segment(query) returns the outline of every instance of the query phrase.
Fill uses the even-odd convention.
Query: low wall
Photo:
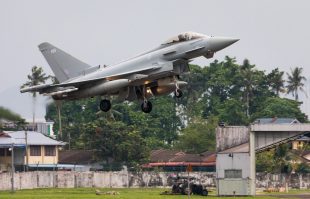
[[[275,174],[261,173],[257,173],[256,176],[256,188],[263,188],[272,187],[274,188],[285,187],[286,180],[289,179],[288,185],[292,188],[301,189],[309,189],[310,187],[310,173],[306,174],[293,174],[290,176],[287,174]]]
[[[32,172],[22,172],[14,174],[14,185],[15,189],[51,188],[55,187],[64,188],[87,187],[96,187],[107,188],[112,187],[116,188],[129,187],[168,187],[172,185],[172,177],[176,177],[176,173],[160,172],[143,172],[139,173],[125,172],[85,172],[63,171],[34,171]],[[257,173],[257,188],[276,187],[284,186],[285,182],[285,174],[279,174],[275,175],[269,174]],[[293,188],[310,188],[310,174],[298,175],[293,173],[289,186]],[[193,172],[189,175],[200,179],[201,183],[205,184],[209,187],[215,187],[216,181],[215,173],[197,172]],[[11,173],[0,173],[0,190],[11,190]],[[180,176],[187,176],[187,173],[179,173]]]

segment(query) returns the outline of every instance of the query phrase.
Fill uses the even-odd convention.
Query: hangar
[[[256,122],[248,126],[219,126],[216,130],[216,147],[217,156],[216,167],[217,189],[217,195],[255,195],[256,186],[255,185],[255,176],[256,172],[255,165],[255,153],[263,151],[281,144],[289,142],[298,138],[301,136],[310,132],[310,124],[305,124],[297,122],[287,122],[293,120],[286,120],[286,122],[271,123],[261,122]],[[281,118],[285,120],[290,118]]]

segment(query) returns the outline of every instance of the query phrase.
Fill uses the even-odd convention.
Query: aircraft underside
[[[52,96],[56,100],[72,100],[89,97],[102,96],[103,99],[100,102],[99,106],[100,110],[106,112],[110,110],[112,106],[110,100],[110,96],[116,96],[120,99],[130,101],[138,100],[141,104],[141,110],[145,113],[150,113],[152,110],[152,103],[148,100],[152,97],[173,93],[176,98],[182,97],[183,93],[181,89],[188,84],[187,83],[179,80],[177,76],[169,76],[158,79],[146,84],[134,85],[129,85],[119,88],[124,85],[121,83],[126,81],[120,81],[116,83],[112,81],[113,82],[112,86],[115,86],[115,92],[105,93],[102,85],[107,83],[97,84],[99,85],[81,89],[71,93],[56,95]],[[111,90],[111,86],[109,84],[109,90]]]

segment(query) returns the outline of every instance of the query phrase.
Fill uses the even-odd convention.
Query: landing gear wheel
[[[141,108],[144,113],[150,113],[152,110],[152,103],[149,101],[145,101],[141,104]]]
[[[181,98],[183,96],[183,92],[179,89],[178,88],[175,92],[174,90],[174,96],[177,98]]]
[[[109,111],[111,108],[111,104],[110,100],[104,99],[100,101],[100,109],[105,112]]]

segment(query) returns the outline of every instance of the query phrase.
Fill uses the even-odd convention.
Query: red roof
[[[215,152],[206,152],[198,154],[189,154],[181,151],[160,149],[161,150],[155,150],[151,151],[150,159],[150,163],[147,164],[143,166],[145,167],[164,166],[186,166],[190,164],[190,165],[195,166],[215,166],[216,156]]]

